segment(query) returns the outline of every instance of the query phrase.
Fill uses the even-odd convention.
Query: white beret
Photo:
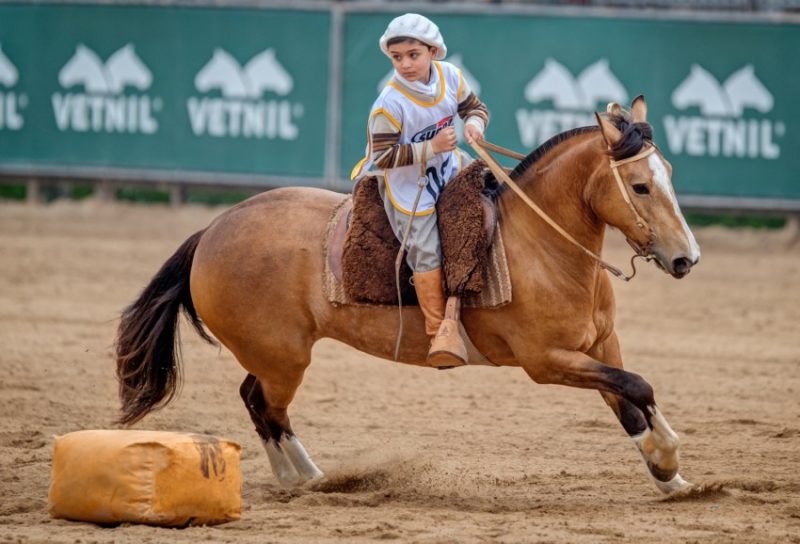
[[[434,58],[437,60],[441,60],[445,58],[447,53],[447,49],[442,36],[437,25],[427,18],[421,15],[412,13],[407,13],[392,20],[379,41],[380,49],[389,57],[387,42],[393,38],[402,37],[412,38],[436,48],[437,52]]]

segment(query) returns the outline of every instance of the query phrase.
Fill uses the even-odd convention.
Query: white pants
[[[442,257],[436,210],[434,208],[431,214],[414,217],[406,248],[406,261],[413,272],[426,272],[442,267]],[[387,195],[383,176],[378,176],[379,193],[384,203],[384,207],[393,231],[398,240],[402,242],[408,224],[412,216],[404,213],[394,207]],[[461,156],[461,169],[465,168],[475,159],[459,148]]]
[[[429,214],[413,217],[409,237],[406,248],[406,261],[413,272],[426,272],[442,267],[442,260],[436,210]],[[379,190],[389,222],[397,239],[402,242],[408,224],[412,217],[395,208],[386,193],[386,188],[383,180],[379,178]]]

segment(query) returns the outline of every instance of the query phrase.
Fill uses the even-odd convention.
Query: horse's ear
[[[632,119],[634,123],[646,123],[647,111],[647,107],[646,102],[643,95],[639,95],[634,99],[632,103],[631,108]]]
[[[609,121],[603,116],[595,112],[595,116],[600,127],[604,139],[609,148],[614,146],[622,137],[621,132]]]
[[[616,102],[609,102],[607,106],[606,111],[609,115],[616,116],[620,116],[622,113],[622,109],[620,105]]]

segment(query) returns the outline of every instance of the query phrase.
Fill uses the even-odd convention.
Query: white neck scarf
[[[439,93],[439,83],[438,70],[431,64],[431,73],[429,83],[426,84],[419,80],[411,82],[403,78],[395,69],[394,76],[401,84],[422,95],[433,98],[437,97]]]

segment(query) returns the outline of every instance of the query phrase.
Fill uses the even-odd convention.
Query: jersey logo
[[[445,128],[453,125],[454,116],[450,115],[442,119],[436,123],[428,126],[418,132],[411,137],[411,142],[416,143],[422,142],[433,139],[439,131]]]

